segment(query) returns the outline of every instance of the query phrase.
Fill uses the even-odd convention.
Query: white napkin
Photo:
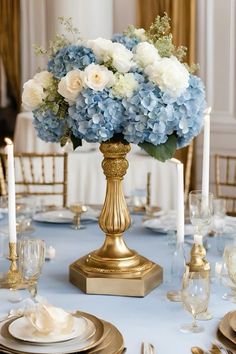
[[[50,305],[39,303],[36,307],[26,312],[25,316],[33,327],[36,329],[36,333],[43,335],[54,335],[67,334],[71,332],[73,328],[74,324],[74,317],[69,313],[60,308],[54,307]]]

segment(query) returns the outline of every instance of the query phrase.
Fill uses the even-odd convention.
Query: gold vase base
[[[101,269],[89,267],[87,263],[90,255],[83,257],[71,264],[69,272],[70,282],[87,294],[115,295],[122,296],[144,297],[153,289],[162,283],[163,279],[163,271],[162,267],[139,255],[141,267],[138,267],[119,271],[110,269]]]

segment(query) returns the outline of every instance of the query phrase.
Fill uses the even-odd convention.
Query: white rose
[[[46,89],[52,84],[52,80],[53,76],[52,73],[51,73],[47,71],[43,71],[41,72],[36,74],[33,78],[33,79],[45,89]]]
[[[129,71],[133,64],[132,59],[134,54],[123,45],[119,43],[113,43],[111,56],[112,60],[112,65],[117,71],[121,73],[125,73]]]
[[[115,82],[112,89],[115,96],[122,97],[131,97],[135,89],[137,89],[138,85],[138,83],[133,73],[127,73],[123,75],[120,74],[116,75],[115,76]]]
[[[38,108],[42,102],[45,97],[45,95],[42,85],[38,84],[33,78],[25,83],[23,87],[22,102],[25,109],[31,111]]]
[[[145,73],[149,76],[150,80],[157,84],[162,91],[167,92],[171,96],[175,98],[181,95],[189,85],[189,73],[183,64],[180,63],[176,57],[173,56],[169,58],[163,58],[152,65],[150,65],[146,68]]]
[[[86,86],[96,91],[102,91],[105,87],[109,87],[113,84],[114,80],[114,76],[112,72],[105,67],[105,66],[93,64],[90,64],[85,68],[84,73],[84,82]]]
[[[83,72],[77,69],[76,69],[67,73],[60,81],[58,85],[58,93],[64,97],[69,103],[71,103],[75,102],[79,94],[83,88]]]
[[[147,42],[142,42],[137,45],[135,49],[136,49],[136,52],[134,56],[134,60],[142,67],[144,68],[148,66],[149,65],[151,65],[161,59],[161,58],[156,47],[154,45]]]
[[[140,29],[135,29],[133,33],[135,36],[136,37],[141,41],[145,41],[147,40],[146,31],[142,28],[138,28]]]
[[[98,60],[105,61],[105,62],[109,60],[110,58],[111,46],[112,48],[113,42],[110,40],[109,40],[102,38],[98,38],[94,40],[88,40],[87,42],[87,46],[92,49],[94,53]]]

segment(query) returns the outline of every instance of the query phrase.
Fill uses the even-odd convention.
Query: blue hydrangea
[[[49,60],[48,65],[48,71],[52,72],[54,76],[59,79],[64,76],[70,71],[74,69],[78,69],[83,70],[91,63],[96,62],[96,58],[92,50],[86,47],[78,45],[70,45],[63,48],[56,53],[53,58]]]
[[[132,51],[133,49],[140,41],[137,37],[129,37],[118,33],[113,35],[112,40],[113,42],[117,42],[122,44],[128,49]]]
[[[53,114],[51,110],[47,110],[43,112],[39,109],[33,111],[33,118],[34,116],[33,123],[35,129],[36,129],[38,137],[47,142],[59,142],[61,137],[64,135],[66,128],[66,121],[67,120],[58,118],[57,116]]]
[[[82,138],[89,142],[100,142],[108,140],[116,133],[120,133],[122,128],[122,122],[124,115],[124,107],[121,100],[113,98],[109,90],[97,91],[87,88],[82,91],[77,99],[75,104],[69,107],[68,116],[68,124],[74,136]]]
[[[123,122],[123,133],[125,138],[128,142],[138,144],[146,141],[156,145],[166,142],[169,135],[176,133],[178,138],[177,143],[178,147],[182,147],[188,144],[192,138],[199,134],[202,124],[203,111],[205,107],[205,96],[203,84],[200,79],[195,76],[191,75],[190,76],[188,89],[179,97],[175,99],[164,93],[156,86],[147,79],[144,75],[136,74],[136,78],[139,82],[139,87],[132,97],[122,101],[125,108],[125,118]]]
[[[178,148],[183,147],[188,145],[192,138],[196,136],[200,133],[203,123],[203,119],[204,110],[206,107],[205,96],[205,92],[203,84],[200,78],[194,75],[190,75],[189,86],[187,90],[178,98],[174,104],[174,107],[177,124],[176,124],[175,128],[178,138]]]

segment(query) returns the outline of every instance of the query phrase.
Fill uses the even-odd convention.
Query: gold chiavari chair
[[[236,156],[229,156],[216,154],[215,157],[215,172],[216,190],[216,194],[217,198],[221,198],[226,200],[226,207],[228,215],[236,216]]]
[[[67,204],[67,154],[57,154],[49,153],[45,154],[33,153],[14,153],[15,173],[16,195],[23,195],[23,194],[46,197],[49,196],[62,196],[62,204],[65,208]],[[7,169],[7,156],[4,154],[1,155],[1,161],[4,161],[3,166],[3,171],[5,171],[5,181],[6,183]]]

